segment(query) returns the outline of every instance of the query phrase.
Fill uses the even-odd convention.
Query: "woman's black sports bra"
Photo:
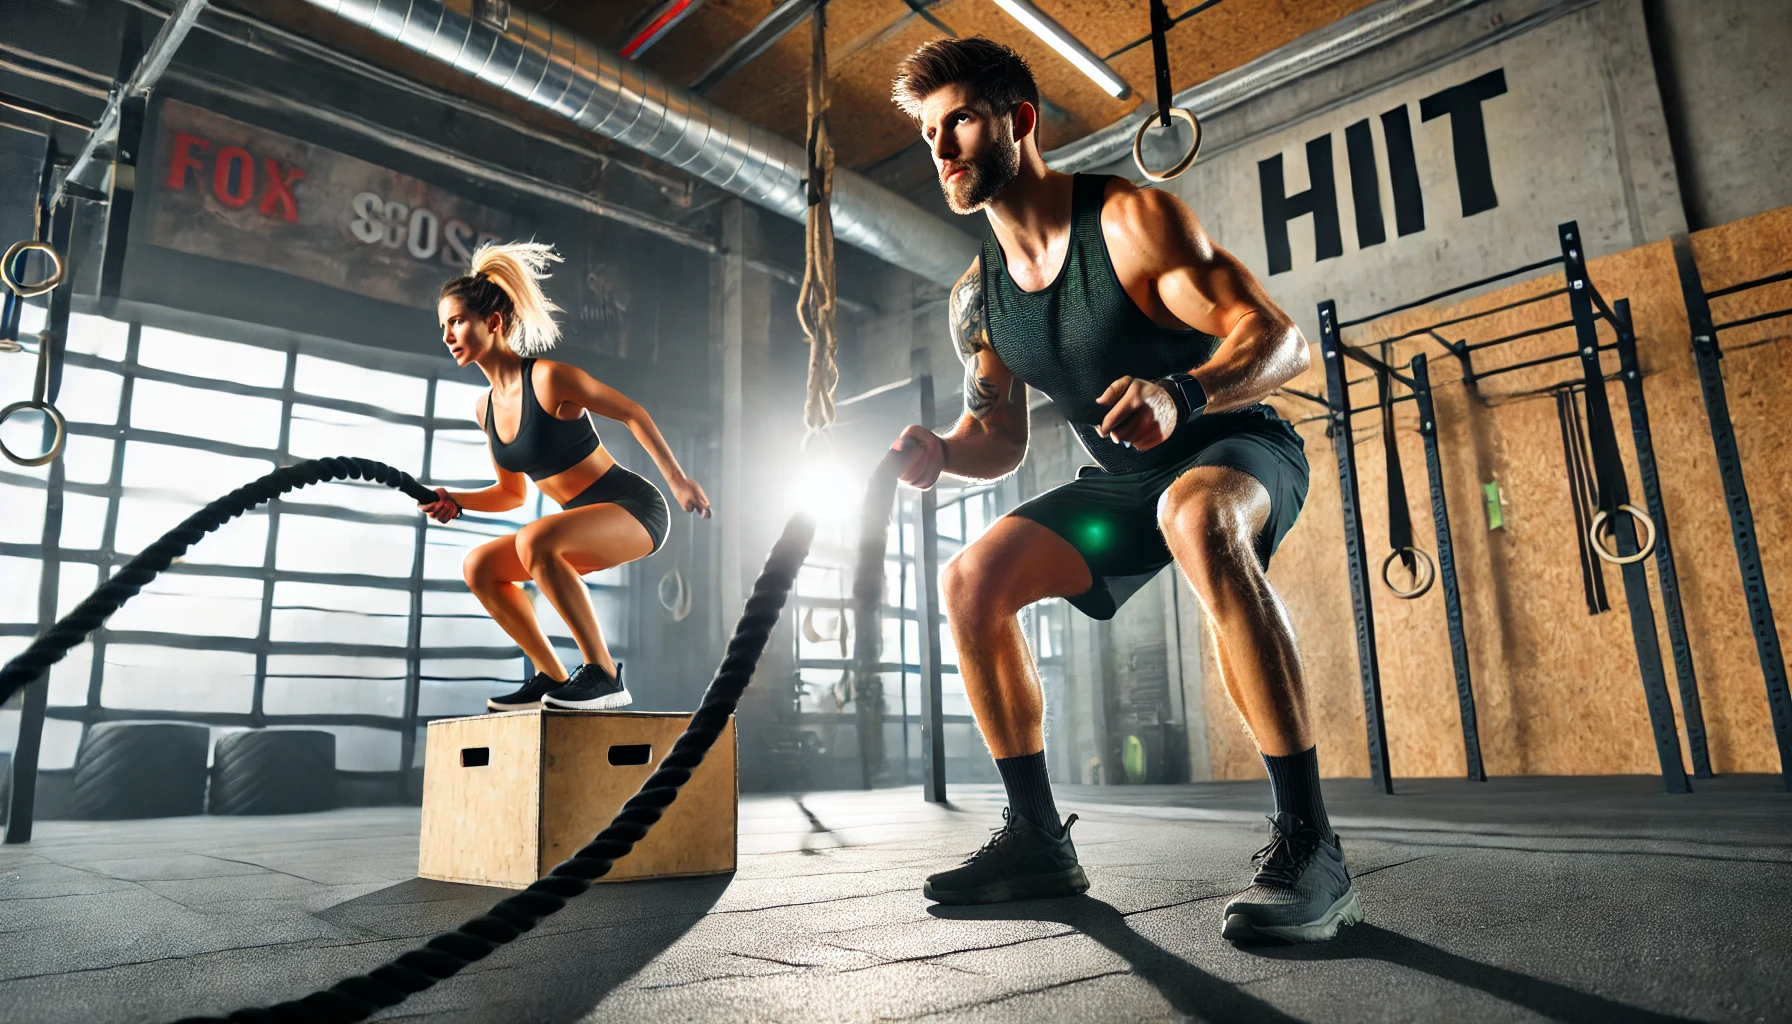
[[[600,439],[586,412],[574,420],[562,420],[540,406],[532,384],[534,359],[523,359],[522,364],[522,398],[518,429],[513,441],[507,444],[500,440],[495,428],[492,397],[488,391],[485,430],[489,437],[494,460],[499,467],[510,472],[527,474],[531,479],[538,481],[565,471],[583,460],[600,446]]]

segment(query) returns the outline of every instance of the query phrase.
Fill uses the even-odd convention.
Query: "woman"
[[[473,256],[470,273],[444,283],[437,308],[445,343],[458,366],[478,365],[492,386],[476,403],[475,418],[487,435],[498,482],[479,491],[452,492],[436,487],[437,500],[420,507],[435,520],[446,523],[465,511],[502,512],[522,506],[526,496],[525,474],[563,509],[474,549],[464,561],[464,579],[492,617],[532,660],[538,671],[521,690],[487,700],[490,710],[507,711],[543,707],[595,710],[623,707],[632,701],[603,637],[581,575],[633,561],[657,551],[669,532],[667,501],[652,483],[620,466],[601,444],[588,412],[624,423],[652,457],[684,510],[709,516],[709,501],[700,486],[683,472],[651,417],[637,404],[573,366],[535,358],[556,345],[561,335],[552,315],[560,310],[540,291],[546,265],[560,259],[547,244],[482,245]],[[533,579],[570,628],[585,662],[569,674],[542,630],[520,582]]]

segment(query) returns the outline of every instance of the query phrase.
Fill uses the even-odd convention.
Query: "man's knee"
[[[1180,481],[1179,493],[1166,493],[1159,507],[1159,524],[1178,562],[1193,585],[1205,595],[1257,569],[1251,509],[1247,496],[1233,489]]]
[[[989,553],[974,543],[950,558],[941,572],[940,584],[943,603],[950,618],[955,621],[996,618],[1017,613],[1018,607],[1006,607],[1013,603],[1005,592],[1002,576]]]

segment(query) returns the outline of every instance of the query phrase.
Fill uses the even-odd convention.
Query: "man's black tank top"
[[[587,413],[573,420],[561,420],[540,405],[532,384],[534,358],[522,360],[521,407],[517,434],[508,445],[500,440],[495,427],[492,398],[488,391],[485,429],[489,437],[494,460],[500,468],[513,473],[523,473],[538,481],[560,473],[579,463],[600,446],[600,439]]]
[[[993,231],[984,239],[980,264],[989,338],[997,355],[1017,378],[1047,395],[1066,417],[1091,456],[1109,474],[1153,470],[1184,459],[1218,437],[1276,414],[1264,405],[1199,417],[1180,427],[1170,439],[1146,452],[1128,448],[1098,436],[1096,429],[1108,410],[1095,402],[1111,383],[1123,376],[1152,379],[1190,370],[1209,359],[1221,339],[1197,330],[1172,330],[1154,323],[1125,292],[1114,271],[1101,228],[1101,213],[1108,176],[1077,175],[1073,180],[1071,235],[1065,261],[1056,279],[1038,292],[1025,292],[1014,284]]]

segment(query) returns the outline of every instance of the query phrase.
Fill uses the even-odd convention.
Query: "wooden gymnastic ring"
[[[1132,148],[1133,159],[1140,172],[1151,181],[1160,182],[1172,179],[1183,173],[1195,162],[1202,144],[1203,134],[1200,122],[1191,111],[1179,107],[1171,107],[1169,113],[1172,117],[1184,120],[1191,126],[1194,134],[1193,143],[1185,154],[1169,168],[1161,172],[1154,171],[1147,167],[1143,159],[1142,146],[1145,133],[1157,119],[1157,114],[1153,113],[1140,126],[1135,135]]]
[[[1644,527],[1645,537],[1637,552],[1629,556],[1621,556],[1608,551],[1600,541],[1601,527],[1609,521],[1608,513],[1603,510],[1596,512],[1588,531],[1589,540],[1593,550],[1601,559],[1616,565],[1627,565],[1643,560],[1653,553],[1657,536],[1655,524],[1646,512],[1633,504],[1626,503],[1619,506],[1620,510],[1628,513]]]
[[[16,242],[6,250],[4,256],[0,256],[0,282],[21,298],[30,298],[46,294],[62,284],[65,273],[65,265],[61,257],[51,245],[45,242],[28,240]],[[52,262],[54,269],[51,275],[37,284],[27,285],[12,277],[12,265],[19,255],[31,251],[39,251],[48,255]]]
[[[1422,550],[1412,547],[1392,550],[1382,564],[1381,573],[1384,584],[1398,599],[1411,600],[1423,596],[1434,584],[1436,576],[1435,563],[1431,556]],[[1389,569],[1403,551],[1410,551],[1418,561],[1423,571],[1417,574],[1419,581],[1411,590],[1402,590],[1393,583],[1389,577]]]
[[[67,426],[64,417],[51,403],[34,400],[26,400],[13,403],[0,410],[0,425],[17,412],[33,409],[43,412],[51,421],[55,428],[54,439],[48,451],[39,456],[28,458],[22,457],[7,447],[0,438],[0,454],[10,461],[20,466],[33,467],[45,465],[55,460],[62,453],[67,435]]]

